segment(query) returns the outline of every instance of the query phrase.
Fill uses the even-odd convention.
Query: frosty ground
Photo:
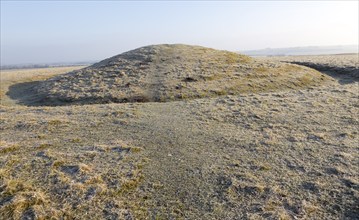
[[[353,75],[322,71],[330,80],[320,86],[271,92],[262,92],[165,102],[127,103],[59,106],[53,107],[31,107],[19,104],[5,93],[2,97],[0,124],[1,135],[0,156],[0,218],[28,219],[52,217],[62,219],[206,219],[353,219],[359,218],[359,134],[359,123],[358,80]],[[32,80],[31,70],[12,82],[1,80],[2,85],[15,85],[20,82]],[[1,71],[2,78],[10,73]]]

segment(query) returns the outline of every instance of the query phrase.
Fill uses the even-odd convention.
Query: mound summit
[[[148,102],[152,101],[161,102],[176,100],[218,96],[219,95],[231,95],[252,92],[276,91],[284,89],[297,89],[315,85],[320,83],[327,77],[312,69],[296,65],[277,62],[259,61],[244,55],[231,52],[218,50],[197,46],[181,45],[177,44],[171,45],[154,45],[138,48],[104,60],[86,68],[51,78],[40,83],[35,89],[44,105],[88,104],[119,102]]]

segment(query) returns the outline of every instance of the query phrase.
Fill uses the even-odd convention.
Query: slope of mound
[[[359,78],[359,54],[340,54],[336,55],[322,55],[300,56],[290,56],[272,57],[269,59],[285,62],[302,65],[321,71],[328,71],[343,75],[347,75],[351,76],[355,78]]]
[[[316,85],[323,81],[327,78],[318,72],[309,68],[277,62],[269,62],[257,61],[249,57],[226,51],[221,51],[197,46],[179,45],[158,45],[142,47],[104,60],[89,67],[52,78],[41,83],[34,89],[42,98],[41,102],[48,105],[69,104],[84,104],[118,102],[132,102],[167,101],[243,93],[248,92],[259,92],[301,88]]]

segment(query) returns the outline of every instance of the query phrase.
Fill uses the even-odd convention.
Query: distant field
[[[347,45],[345,46],[322,46],[302,47],[280,48],[270,48],[259,50],[243,51],[244,54],[254,56],[284,56],[305,55],[310,55],[329,54],[333,54],[354,53],[358,53],[358,45]]]

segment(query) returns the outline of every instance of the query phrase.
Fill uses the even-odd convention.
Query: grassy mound
[[[156,45],[139,48],[110,58],[83,69],[78,70],[46,80],[36,87],[36,91],[42,98],[41,102],[50,105],[83,104],[121,102],[146,102],[155,101],[159,102],[217,96],[222,95],[231,95],[250,92],[276,91],[286,89],[296,89],[316,85],[325,80],[325,76],[309,68],[277,62],[269,62],[258,61],[250,57],[231,52],[216,50],[204,47],[183,45]]]

